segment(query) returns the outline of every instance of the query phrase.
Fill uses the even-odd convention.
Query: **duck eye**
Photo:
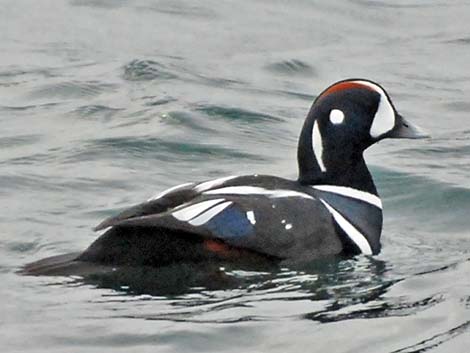
[[[335,109],[334,109],[330,111],[329,120],[330,118],[331,123],[336,124],[334,125],[341,124],[344,120],[344,114],[341,110]]]

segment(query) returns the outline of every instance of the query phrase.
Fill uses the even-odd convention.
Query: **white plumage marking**
[[[336,125],[340,124],[343,122],[345,117],[343,112],[341,110],[337,109],[332,109],[329,116],[331,123],[332,123]]]
[[[323,145],[321,133],[320,133],[317,120],[316,122],[315,120],[312,135],[312,148],[318,164],[322,172],[326,172],[326,168],[325,166],[322,158],[323,154]]]
[[[175,186],[167,189],[162,192],[159,193],[147,200],[148,201],[156,200],[165,196],[172,192],[176,191],[190,185],[195,184],[191,182],[187,183],[186,183]]]
[[[354,81],[357,83],[370,87],[378,93],[380,94],[380,100],[378,108],[373,120],[370,130],[370,135],[375,138],[376,138],[392,130],[395,124],[395,112],[391,103],[387,95],[383,89],[377,85],[367,81]]]
[[[181,221],[188,221],[193,218],[217,204],[226,200],[221,198],[219,199],[214,199],[201,202],[185,207],[174,212],[172,214],[175,218]]]
[[[211,180],[198,184],[194,189],[198,192],[203,192],[212,188],[218,186],[222,185],[225,182],[232,179],[236,178],[238,176],[228,176],[226,177],[219,178],[217,179]]]
[[[203,193],[206,194],[221,194],[244,195],[265,195],[272,198],[295,197],[299,197],[304,198],[313,199],[313,197],[307,194],[291,190],[279,189],[272,190],[266,189],[260,187],[248,186],[234,186],[230,187],[226,187],[218,189],[210,190]]]
[[[332,215],[334,219],[337,223],[354,243],[356,244],[362,253],[368,255],[372,255],[372,250],[365,236],[361,233],[348,221],[337,211],[331,206],[327,202],[320,198],[320,200],[325,206]]]
[[[360,200],[375,206],[382,209],[382,202],[380,198],[373,194],[352,188],[348,187],[331,185],[316,185],[312,188],[322,191],[330,192],[352,198]]]
[[[246,214],[247,218],[253,226],[254,225],[256,224],[255,214],[254,216],[254,211],[250,210],[252,211],[247,211]]]
[[[285,229],[288,230],[292,229],[292,224],[288,223],[290,224],[287,224],[285,225]]]
[[[219,204],[213,207],[194,218],[189,221],[190,224],[195,226],[199,226],[204,224],[221,212],[226,208],[232,204],[234,202],[228,201]]]
[[[108,230],[112,228],[112,226],[109,226],[105,228],[98,231],[97,234],[100,236],[107,232]]]

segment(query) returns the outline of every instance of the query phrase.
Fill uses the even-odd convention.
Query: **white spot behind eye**
[[[336,124],[334,125],[341,124],[344,120],[344,113],[340,110],[336,109],[332,109],[334,110],[331,110],[329,118],[330,118],[331,123]]]

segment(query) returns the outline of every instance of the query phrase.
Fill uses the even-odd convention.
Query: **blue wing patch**
[[[224,238],[231,238],[242,237],[247,236],[253,234],[254,230],[253,224],[249,221],[245,212],[243,212],[235,206],[232,205],[224,210],[208,221],[205,225],[208,229],[214,233],[217,237]]]

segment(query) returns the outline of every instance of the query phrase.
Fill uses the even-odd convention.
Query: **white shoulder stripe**
[[[382,202],[380,198],[373,194],[352,188],[348,187],[331,185],[316,185],[312,187],[317,190],[329,192],[341,195],[360,200],[373,205],[381,209],[382,209]]]
[[[195,226],[199,226],[204,224],[221,212],[226,208],[232,204],[234,202],[228,201],[219,204],[215,206],[207,211],[194,218],[189,221],[190,224]]]
[[[175,186],[165,190],[163,192],[159,193],[147,200],[148,201],[156,200],[165,196],[174,191],[176,191],[190,185],[195,184],[191,182],[187,183],[186,183]]]
[[[217,186],[223,185],[222,184],[227,181],[239,177],[237,176],[226,176],[228,177],[224,177],[200,183],[195,187],[195,191],[199,192],[203,192]]]
[[[221,198],[222,199],[214,199],[201,202],[182,208],[176,211],[171,214],[177,219],[181,221],[188,221],[193,218],[196,217],[210,208],[215,205],[226,200]]]
[[[293,197],[299,197],[304,198],[313,199],[313,197],[305,193],[300,192],[296,191],[283,189],[279,189],[271,190],[259,187],[251,186],[234,186],[232,187],[226,187],[218,189],[210,190],[203,193],[206,194],[221,194],[244,195],[263,195],[274,198]]]
[[[320,198],[320,200],[325,206],[332,215],[334,219],[337,223],[354,243],[357,245],[362,253],[368,255],[372,255],[372,250],[369,243],[364,235],[362,234],[337,211],[326,202]]]

